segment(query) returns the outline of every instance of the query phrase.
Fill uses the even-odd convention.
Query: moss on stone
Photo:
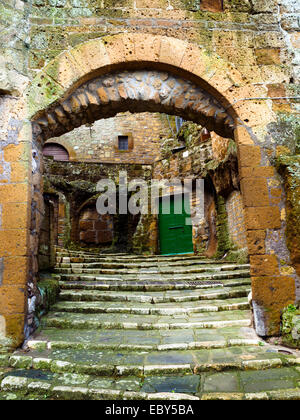
[[[59,282],[56,280],[49,278],[43,278],[42,280],[38,282],[38,288],[40,293],[41,299],[41,300],[36,310],[36,316],[40,319],[42,315],[43,315],[48,312],[50,308],[57,300],[59,295],[60,289]]]
[[[287,221],[286,235],[288,248],[291,253],[291,257],[293,265],[300,266],[300,155],[292,156],[282,155],[277,157],[276,164],[277,169],[284,179],[285,185],[286,199]]]
[[[300,154],[300,122],[298,116],[293,114],[285,113],[282,112],[278,114],[277,121],[269,124],[268,128],[271,135],[276,142],[276,145],[283,146],[287,147],[290,151],[291,154]]]
[[[282,323],[281,328],[282,338],[283,344],[295,348],[300,348],[300,308],[293,305],[290,305],[284,309],[282,316]]]
[[[217,251],[214,257],[218,259],[222,258],[232,250],[236,248],[235,247],[230,238],[229,232],[228,219],[226,208],[225,200],[222,196],[218,196],[217,199],[217,241],[218,239]],[[230,258],[230,253],[229,256]]]

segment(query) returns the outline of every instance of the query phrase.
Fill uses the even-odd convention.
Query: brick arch
[[[59,103],[53,105],[47,109],[34,120],[34,133],[40,135],[44,140],[51,137],[58,136],[84,124],[93,122],[98,119],[112,117],[121,111],[140,112],[159,112],[181,116],[185,119],[194,121],[223,136],[234,138],[234,122],[232,117],[228,114],[223,106],[209,93],[191,81],[176,76],[171,73],[154,70],[128,70],[123,72],[118,71],[96,78],[84,83]]]

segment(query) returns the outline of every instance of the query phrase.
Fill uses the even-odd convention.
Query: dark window
[[[128,136],[118,136],[118,146],[119,150],[128,150]]]
[[[58,144],[54,143],[46,143],[43,149],[43,155],[46,156],[52,156],[54,160],[59,161],[69,161],[69,155],[67,150],[62,146]]]

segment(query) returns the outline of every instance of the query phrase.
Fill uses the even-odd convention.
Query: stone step
[[[105,255],[97,254],[91,255],[83,254],[73,255],[57,255],[56,258],[57,263],[68,263],[72,262],[77,263],[84,262],[85,259],[87,263],[88,262],[108,262],[115,263],[113,262],[126,263],[160,263],[165,262],[169,263],[178,261],[189,262],[197,261],[201,264],[211,263],[216,264],[222,264],[226,263],[226,261],[203,258],[203,257],[195,255],[188,255],[180,256],[182,255],[172,256],[154,256],[130,255],[126,256],[118,255]]]
[[[196,274],[192,273],[188,274],[180,274],[176,273],[172,276],[161,273],[160,274],[154,273],[151,274],[147,273],[135,273],[135,275],[128,275],[124,274],[122,275],[118,272],[114,273],[110,273],[110,275],[72,274],[57,274],[52,276],[58,280],[68,281],[69,280],[74,281],[78,280],[87,281],[94,281],[107,280],[112,279],[113,281],[118,280],[136,281],[141,280],[149,280],[182,281],[221,280],[225,279],[244,278],[249,278],[249,270],[235,270],[237,271],[232,271],[213,273]]]
[[[52,306],[52,310],[56,312],[90,313],[112,313],[144,315],[174,315],[179,314],[188,315],[192,313],[211,312],[241,310],[251,309],[247,299],[243,298],[237,298],[239,299],[217,300],[195,302],[173,305],[172,303],[168,304],[152,304],[124,302],[119,303],[105,302],[79,302],[61,301]]]
[[[59,252],[61,251],[56,252],[56,257],[59,258],[76,257],[80,257],[85,256],[91,258],[105,258],[109,259],[116,258],[120,258],[126,260],[137,260],[135,259],[144,260],[158,260],[165,259],[169,260],[176,259],[199,259],[210,260],[206,257],[196,255],[192,253],[186,254],[162,255],[131,254],[125,253],[104,253],[98,252],[100,253],[81,251],[73,251],[65,250],[67,251]]]
[[[211,273],[218,273],[222,272],[227,273],[232,273],[236,271],[240,273],[245,273],[249,276],[250,272],[247,266],[247,269],[240,268],[240,266],[226,266],[223,270],[221,266],[217,268],[211,267],[199,267],[197,266],[193,267],[173,268],[167,267],[147,268],[132,269],[126,268],[83,268],[56,268],[53,270],[57,273],[66,274],[93,274],[97,275],[102,274],[116,274],[120,275],[137,274],[144,274],[148,275],[155,274],[173,274],[182,275],[204,273],[210,274]]]
[[[32,350],[61,349],[78,349],[99,350],[109,349],[117,351],[122,350],[150,351],[153,350],[163,351],[174,350],[223,348],[235,346],[263,345],[264,344],[261,340],[255,333],[253,329],[248,327],[224,327],[226,328],[212,329],[158,330],[105,330],[101,331],[97,330],[81,330],[46,328],[27,343],[28,348]]]
[[[189,316],[180,314],[181,315],[166,316],[152,315],[142,316],[130,314],[120,314],[106,313],[96,314],[51,312],[43,318],[42,323],[43,327],[50,327],[68,329],[72,328],[77,329],[127,329],[131,330],[138,329],[142,330],[165,329],[183,329],[206,328],[218,328],[230,326],[250,327],[251,323],[250,311],[244,310],[236,310],[234,311],[215,312],[195,313],[191,313]]]
[[[153,262],[145,263],[131,263],[111,262],[103,261],[105,262],[75,263],[58,263],[56,266],[56,270],[69,268],[74,269],[80,269],[115,268],[133,268],[146,270],[159,269],[165,270],[171,267],[186,267],[187,269],[192,268],[200,266],[203,271],[219,271],[239,269],[250,269],[250,264],[237,264],[233,263],[227,264],[222,264],[204,263],[196,260],[194,261],[181,261],[157,263]]]
[[[59,283],[62,290],[78,289],[89,290],[126,291],[156,291],[179,290],[183,290],[187,289],[191,290],[221,287],[230,287],[247,285],[251,285],[251,279],[245,278],[237,278],[237,279],[217,281],[199,281],[195,282],[191,281],[182,282],[176,281],[171,282],[151,280],[135,281],[110,280],[94,281],[89,282],[85,281],[60,281]]]
[[[176,303],[193,301],[222,299],[247,297],[251,289],[247,286],[239,286],[237,287],[228,287],[212,288],[196,290],[173,290],[158,292],[147,291],[138,293],[129,291],[114,291],[82,290],[62,290],[60,293],[60,300],[81,301],[95,301],[99,302],[103,301],[118,302],[129,302],[150,303],[154,304],[171,302]]]
[[[106,376],[107,377],[73,373],[55,373],[50,371],[36,370],[12,370],[1,377],[0,389],[2,390],[0,400],[9,399],[17,393],[20,399],[26,399],[97,400],[101,399],[122,400],[218,400],[300,400],[300,394],[299,382],[300,376],[298,368],[292,367],[284,367],[279,369],[270,369],[259,372],[255,371],[247,371],[243,372],[236,370],[228,372],[204,373],[198,374],[149,376],[145,377],[130,376],[125,378]]]
[[[299,367],[300,359],[295,355],[284,355],[272,350],[271,346],[240,346],[223,349],[171,350],[167,352],[155,351],[125,351],[99,350],[58,349],[31,351],[29,356],[21,352],[17,352],[10,357],[8,362],[10,366],[16,369],[34,369],[50,371],[54,373],[73,373],[87,375],[125,377],[133,375],[145,378],[149,376],[179,374],[200,374],[204,372],[228,371],[233,369],[241,371],[250,370],[261,370],[286,367]]]
[[[292,368],[262,370],[258,380],[255,376],[257,372],[248,372],[242,373],[238,371],[215,373],[203,373],[199,375],[178,375],[150,376],[144,379],[136,377],[130,377],[123,379],[112,377],[96,377],[88,375],[46,372],[35,369],[34,374],[25,370],[14,370],[5,376],[0,385],[0,400],[12,399],[25,400],[43,399],[48,400],[142,400],[146,401],[157,400],[165,401],[196,400],[246,400],[250,401],[257,400],[300,400],[299,378],[297,370]],[[130,407],[130,414],[133,418],[138,413],[135,408]],[[128,406],[125,413],[128,414]]]

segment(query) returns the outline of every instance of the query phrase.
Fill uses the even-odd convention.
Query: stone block
[[[274,255],[252,255],[254,256],[250,256],[250,260],[251,268],[250,267],[251,276],[271,276],[278,275],[279,273],[279,269],[277,257]]]
[[[279,335],[280,331],[281,315],[283,308],[295,302],[295,281],[293,277],[285,276],[266,276],[262,277],[252,277],[252,294],[254,306],[260,308],[259,313],[260,322],[263,322],[264,326],[264,335]]]
[[[18,202],[23,203],[28,202],[29,196],[29,185],[26,183],[22,183],[18,184],[0,185],[0,203],[4,204],[5,203],[14,203]]]
[[[4,203],[2,209],[2,223],[1,225],[2,229],[25,229],[29,227],[30,221],[31,216],[29,211],[29,207],[27,203]]]
[[[260,166],[261,162],[261,150],[259,146],[255,146],[246,144],[240,144],[239,143],[238,148],[239,168],[248,167],[255,167]]]
[[[4,269],[3,276],[3,280],[2,285],[14,285],[25,286],[27,282],[28,261],[28,257],[5,257],[3,260],[3,265]]]
[[[18,256],[26,256],[30,251],[27,246],[28,244],[28,240],[29,232],[24,229],[10,229],[8,230],[4,230],[0,231],[0,255],[5,257]]]
[[[265,230],[254,230],[252,231],[247,231],[247,240],[249,256],[250,255],[265,254],[265,240],[266,234]]]
[[[159,59],[160,62],[173,65],[179,67],[180,67],[181,62],[185,52],[187,45],[184,41],[172,38],[162,37],[161,42],[161,47]]]
[[[84,73],[87,74],[101,68],[105,67],[109,65],[111,61],[107,51],[106,52],[105,46],[102,40],[97,39],[81,44],[70,51],[70,54],[81,67]]]
[[[28,88],[25,93],[27,100],[28,105],[27,108],[27,118],[30,119],[39,111],[47,108],[51,103],[55,102],[58,98],[62,96],[64,92],[62,87],[44,72],[40,72],[34,79],[31,84]]]
[[[27,161],[29,162],[29,157],[31,160],[30,154],[31,150],[31,146],[29,143],[25,142],[26,143],[20,142],[22,143],[16,144],[18,145],[10,144],[4,148],[4,160],[7,162],[12,162]]]
[[[269,178],[273,177],[275,173],[275,170],[273,166],[268,166],[264,167],[259,166],[255,167],[241,167],[240,169],[239,176],[240,174],[240,179],[247,178],[254,178],[258,177]]]
[[[281,227],[280,211],[278,207],[274,207],[268,206],[270,207],[251,207],[245,208],[245,224],[247,229],[252,230],[275,229],[277,229]]]
[[[261,48],[255,50],[256,58],[257,60],[257,64],[262,65],[264,65],[281,64],[280,53],[280,48]]]
[[[23,313],[25,312],[26,304],[26,293],[24,288],[17,288],[14,286],[2,286],[0,289],[0,312],[5,315],[8,314],[13,315]],[[6,319],[7,323],[7,332],[9,327],[8,319]]]
[[[244,205],[248,207],[260,207],[269,205],[269,194],[266,179],[262,178],[243,178],[241,181],[241,190],[243,197]]]
[[[30,165],[25,161],[26,162],[22,161],[23,162],[12,162],[10,163],[11,169],[11,175],[10,179],[12,183],[17,183],[28,182],[31,176]]]
[[[204,11],[215,12],[222,12],[223,10],[223,1],[221,0],[201,0],[200,7],[200,9]]]
[[[81,65],[75,61],[71,55],[67,53],[63,53],[57,57],[45,67],[45,72],[57,83],[65,89],[69,88],[81,78],[84,74],[84,72]]]
[[[111,64],[122,63],[126,62],[125,61],[125,56],[123,40],[123,34],[119,34],[112,37],[108,36],[102,39],[105,47],[106,52],[109,57],[110,61]]]
[[[248,131],[245,126],[239,126],[241,125],[237,126],[234,133],[235,137],[235,141],[239,144],[248,145],[254,145],[254,143]]]
[[[134,41],[135,51],[135,59],[143,61],[156,62],[158,61],[161,47],[161,36],[150,36],[145,34],[135,37]],[[124,44],[128,41],[123,40]],[[129,54],[129,58],[133,55]],[[125,56],[128,57],[128,54]],[[128,53],[128,49],[126,52]]]

